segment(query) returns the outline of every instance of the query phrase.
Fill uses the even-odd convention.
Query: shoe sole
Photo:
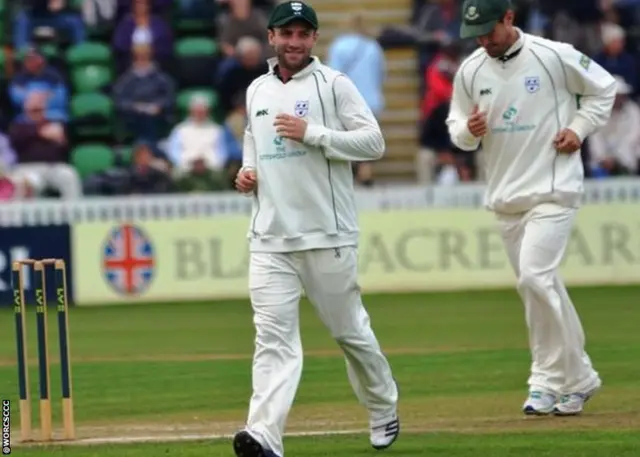
[[[397,431],[395,434],[392,439],[388,444],[381,446],[372,444],[372,447],[376,450],[380,451],[389,448],[396,441],[400,433],[401,428],[400,426],[400,422],[399,418],[397,419],[398,425]]]
[[[237,457],[268,457],[275,456],[274,453],[266,451],[259,442],[246,431],[243,431],[236,434],[233,441],[233,447]]]

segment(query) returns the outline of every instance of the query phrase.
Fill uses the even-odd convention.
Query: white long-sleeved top
[[[595,166],[602,161],[609,158],[614,159],[629,170],[636,170],[640,160],[640,108],[634,100],[626,100],[619,109],[614,109],[608,123],[590,137],[590,143],[589,147],[591,166]]]
[[[226,145],[224,139],[224,129],[213,121],[197,122],[187,119],[175,126],[170,135],[168,142],[168,154],[172,162],[179,171],[185,172],[191,169],[192,162],[197,159],[202,159],[210,170],[218,170],[224,167],[227,156]]]
[[[254,199],[249,235],[251,252],[290,252],[353,245],[357,245],[359,232],[355,202],[351,161],[367,161],[381,158],[385,149],[385,142],[378,123],[361,95],[348,77],[324,65],[314,56],[311,63],[285,84],[274,69],[278,61],[274,58],[269,60],[270,71],[253,81],[247,90],[246,105],[248,122],[245,131],[243,149],[243,168],[255,168],[258,183]],[[284,113],[300,117],[308,123],[303,142],[288,140],[277,135],[274,123],[276,114]]]
[[[582,140],[607,122],[611,112],[616,90],[616,81],[606,70],[568,44],[552,41],[524,33],[518,29],[519,39],[505,55],[521,50],[516,56],[504,62],[490,57],[481,47],[463,61],[454,79],[454,88],[447,123],[452,142],[462,150],[475,150],[481,143],[486,155],[487,186],[485,200],[486,207],[494,212],[511,214],[522,213],[543,202],[552,202],[569,207],[578,207],[582,195],[584,175],[580,152],[561,154],[554,149],[553,140],[562,129],[569,128]],[[475,105],[487,114],[488,131],[483,138],[475,138],[468,129],[467,121]]]

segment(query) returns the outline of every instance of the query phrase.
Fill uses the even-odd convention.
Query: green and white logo
[[[465,19],[471,21],[477,20],[480,16],[480,15],[476,6],[474,5],[470,5],[467,10],[465,15]]]
[[[514,117],[517,113],[518,112],[516,108],[512,107],[509,107],[503,114],[503,116],[502,116],[505,121],[508,121],[514,118]]]
[[[261,154],[259,155],[260,160],[278,160],[291,158],[298,157],[306,155],[306,150],[297,150],[287,149],[287,144],[286,139],[278,135],[273,138],[273,144],[275,148],[275,153]]]
[[[591,59],[587,56],[583,54],[581,57],[579,62],[582,67],[586,70],[589,68],[591,61]]]
[[[505,110],[502,115],[502,125],[492,128],[491,130],[493,134],[514,133],[534,130],[537,126],[534,124],[521,124],[518,114],[518,111],[515,107],[511,106]]]

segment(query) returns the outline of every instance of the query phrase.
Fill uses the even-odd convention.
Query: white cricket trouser
[[[299,329],[299,304],[302,288],[345,355],[348,377],[358,400],[367,408],[372,426],[384,423],[395,414],[398,394],[390,366],[371,328],[369,316],[362,303],[357,278],[357,249],[352,247],[286,253],[251,253],[249,283],[256,333],[253,373],[253,394],[251,398],[246,430],[265,446],[283,457],[283,436],[287,418],[301,378],[303,355]]]
[[[524,303],[529,335],[529,342],[532,358],[531,373],[528,383],[532,390],[541,390],[558,395],[587,391],[598,386],[600,382],[599,376],[592,366],[591,360],[585,351],[585,337],[579,317],[558,272],[573,227],[576,210],[552,204],[541,204],[522,216],[511,216],[499,215],[503,238],[509,258],[518,279],[517,289]]]

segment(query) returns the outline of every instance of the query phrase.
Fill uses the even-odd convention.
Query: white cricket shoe
[[[585,393],[574,393],[562,396],[559,402],[555,406],[553,412],[555,416],[573,416],[581,414],[584,408],[585,403],[592,397],[595,395],[600,386],[599,386]]]
[[[382,450],[391,446],[398,437],[400,430],[400,424],[398,416],[394,415],[393,419],[383,424],[371,427],[370,432],[370,441],[373,448],[377,450]]]
[[[556,405],[557,399],[555,395],[546,392],[538,391],[530,391],[528,397],[523,406],[523,412],[527,415],[547,415],[553,412]]]

